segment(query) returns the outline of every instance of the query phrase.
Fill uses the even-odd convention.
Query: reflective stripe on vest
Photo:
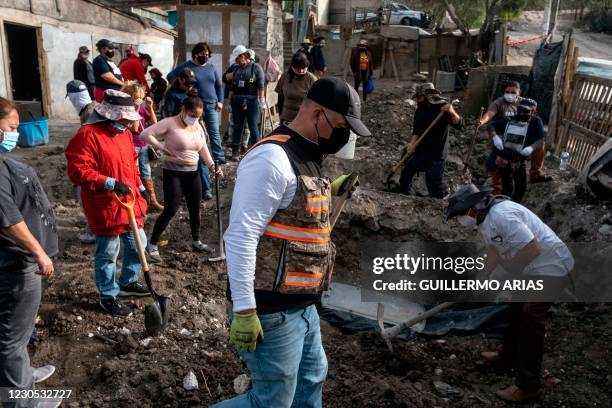
[[[249,148],[245,154],[245,156],[252,150],[259,145],[266,142],[273,141],[279,142],[281,143],[285,143],[291,139],[291,136],[286,134],[275,134],[264,138]]]
[[[316,197],[308,197],[307,202],[306,211],[313,213],[317,212],[328,211],[329,209],[329,202],[327,197],[323,196],[318,196]]]
[[[295,227],[277,223],[270,222],[263,234],[282,239],[293,241],[305,242],[324,243],[330,241],[330,229],[328,228],[321,229],[315,228],[305,228]]]
[[[315,287],[320,286],[323,273],[313,273],[295,272],[291,272],[286,272],[285,285],[291,286],[306,287]]]

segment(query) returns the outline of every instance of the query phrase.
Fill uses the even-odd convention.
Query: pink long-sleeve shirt
[[[205,132],[199,123],[191,127],[186,127],[179,116],[166,118],[147,128],[140,134],[140,138],[165,153],[163,167],[171,170],[184,171],[197,171],[198,158],[201,158],[208,167],[212,167],[214,163],[206,143]],[[163,144],[157,139],[165,139]]]

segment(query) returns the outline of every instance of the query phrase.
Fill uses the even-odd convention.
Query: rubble
[[[198,381],[193,371],[191,370],[190,370],[183,380],[183,388],[187,391],[197,390],[199,387]]]
[[[246,392],[249,388],[250,386],[250,377],[246,374],[241,374],[241,375],[235,378],[233,382],[233,388],[236,394],[242,394]]]

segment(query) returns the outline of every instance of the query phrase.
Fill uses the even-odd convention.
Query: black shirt
[[[58,254],[58,237],[55,217],[52,207],[35,171],[29,166],[9,158],[0,157],[0,228],[4,229],[24,221],[29,230],[49,256],[54,256]],[[30,253],[18,245],[0,229],[0,272],[22,270],[29,264],[33,264],[35,261]]]
[[[524,147],[532,146],[534,150],[540,146],[544,141],[544,125],[542,119],[538,116],[533,116],[529,121]],[[528,158],[513,150],[506,148],[500,151],[493,146],[493,150],[492,154],[497,155],[507,160],[515,162],[521,162],[527,160]],[[487,130],[493,130],[503,139],[507,124],[512,120],[516,118],[512,117],[505,117],[492,122],[487,126]]]
[[[92,88],[95,83],[94,73],[92,64],[87,59],[78,58],[74,61],[73,68],[73,73],[74,79],[82,81],[88,88]]]
[[[436,161],[437,160],[445,160],[448,155],[448,143],[449,125],[456,129],[461,129],[463,125],[463,118],[458,124],[454,124],[450,115],[447,112],[420,142],[415,151],[415,157],[419,157],[428,160]],[[430,105],[426,106],[419,106],[415,112],[414,116],[413,131],[414,135],[420,136],[435,119],[440,112],[443,105]]]
[[[116,79],[122,80],[122,76],[119,69],[112,61],[108,61],[104,56],[98,55],[93,61],[93,66],[95,81],[95,86],[103,90],[110,89],[119,90],[121,89],[121,85],[108,82],[102,77],[102,75],[109,72],[113,74]]]
[[[323,51],[322,47],[318,46],[313,46],[311,53],[311,63],[309,67],[309,71],[313,72],[316,70],[320,71],[324,71],[326,66],[325,57],[324,59]]]

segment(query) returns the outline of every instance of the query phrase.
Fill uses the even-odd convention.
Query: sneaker
[[[208,190],[204,192],[203,195],[202,199],[206,201],[208,201],[212,199],[213,197],[212,192],[209,190]]]
[[[100,307],[105,311],[115,317],[126,317],[132,314],[129,308],[120,302],[115,299],[110,298],[108,299],[101,299],[99,302]]]
[[[134,282],[120,288],[119,296],[124,296],[122,297],[131,296],[149,296],[149,293],[148,289],[138,282]]]
[[[159,253],[158,246],[156,245],[148,244],[145,251],[148,256],[151,263],[161,263],[162,259]]]
[[[36,368],[33,369],[33,373],[32,375],[34,383],[39,383],[44,381],[50,377],[55,371],[56,370],[55,366],[51,365],[47,365],[42,367]]]
[[[79,240],[79,241],[84,244],[94,244],[96,239],[94,235],[87,231],[77,236]]]
[[[199,241],[192,241],[191,245],[193,249],[194,249],[200,252],[212,253],[213,251],[210,247],[198,240]]]

